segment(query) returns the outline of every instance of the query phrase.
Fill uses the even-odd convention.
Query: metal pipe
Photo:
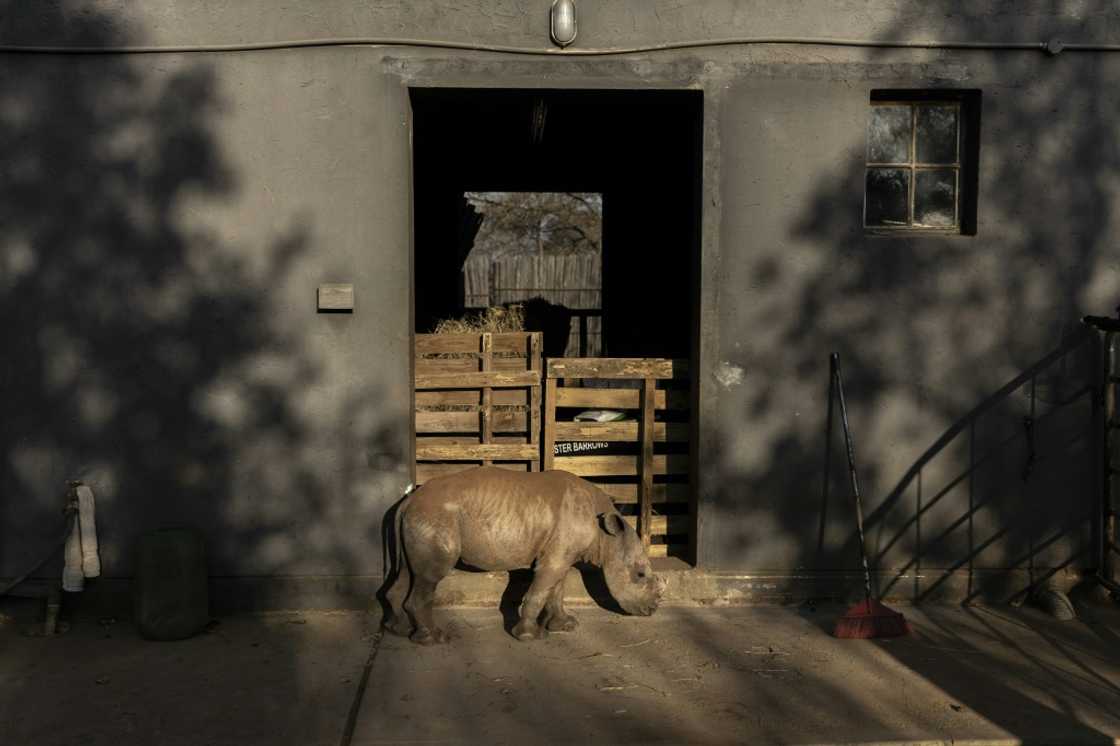
[[[1112,488],[1112,427],[1115,414],[1115,404],[1114,389],[1111,383],[1113,350],[1113,332],[1106,332],[1103,339],[1101,361],[1102,410],[1103,440],[1101,451],[1103,463],[1101,472],[1103,482],[1099,497],[1098,512],[1100,523],[1096,540],[1095,564],[1099,571],[1103,571],[1106,557],[1105,523],[1107,516],[1107,507]]]
[[[865,597],[869,611],[872,598],[871,581],[866,549],[863,515],[859,486],[855,463],[855,458],[853,441],[850,431],[844,394],[838,353],[833,352],[830,357],[833,384],[837,393],[842,425],[845,441],[850,481],[856,509],[857,526],[860,555],[864,577]]]
[[[1096,544],[1095,558],[1096,562],[1095,578],[1103,587],[1120,597],[1120,586],[1116,583],[1114,573],[1113,552],[1120,551],[1116,544],[1116,530],[1114,508],[1117,480],[1113,478],[1117,471],[1113,464],[1116,447],[1116,434],[1120,429],[1120,422],[1117,418],[1118,388],[1120,373],[1117,368],[1117,335],[1120,331],[1120,307],[1117,307],[1118,318],[1091,316],[1082,316],[1082,323],[1105,333],[1101,345],[1101,361],[1098,369],[1101,376],[1101,399],[1102,411],[1098,423],[1103,427],[1101,477],[1102,481],[1099,493],[1097,528],[1094,537]]]
[[[45,612],[43,628],[43,635],[49,637],[55,635],[58,630],[58,625],[61,607],[61,588],[53,583],[48,590],[45,605]]]
[[[1108,331],[1105,335],[1105,357],[1106,361],[1104,410],[1105,422],[1105,488],[1101,493],[1101,539],[1098,543],[1099,547],[1099,570],[1109,583],[1115,582],[1111,548],[1115,549],[1115,516],[1113,510],[1117,483],[1113,474],[1116,437],[1117,429],[1120,425],[1117,421],[1117,378],[1120,373],[1117,369],[1117,345],[1116,332]]]

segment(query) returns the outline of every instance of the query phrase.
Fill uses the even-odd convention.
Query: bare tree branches
[[[469,192],[465,197],[484,215],[484,222],[475,241],[474,251],[496,256],[523,253],[542,255],[600,252],[601,245],[602,195],[594,193],[509,192]]]

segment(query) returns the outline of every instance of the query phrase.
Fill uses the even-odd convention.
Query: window
[[[978,92],[878,92],[873,92],[868,122],[864,222],[866,228],[974,233],[976,140],[975,133],[978,122]]]

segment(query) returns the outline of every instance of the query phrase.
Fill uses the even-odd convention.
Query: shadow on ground
[[[261,743],[318,746],[336,746],[340,739],[373,635],[364,614],[356,612],[316,612],[223,617],[203,634],[188,640],[168,643],[142,640],[128,619],[80,619],[67,634],[56,638],[27,637],[20,630],[38,613],[36,608],[8,603],[0,619],[0,722],[4,723],[3,742],[11,744],[133,746],[158,743],[174,746],[253,744]]]
[[[1097,624],[1061,624],[1031,610],[998,613],[976,609],[906,609],[916,634],[891,641],[838,640],[823,633],[814,615],[831,621],[841,609],[825,607],[801,614],[790,608],[664,609],[651,618],[625,618],[589,606],[577,610],[581,629],[534,643],[518,643],[503,632],[501,614],[492,609],[443,610],[460,638],[449,647],[422,648],[394,636],[383,639],[371,680],[392,683],[369,692],[360,713],[354,743],[432,741],[467,743],[714,743],[718,742],[791,743],[1020,738],[1025,743],[1110,743],[1120,732],[1119,664],[1111,649],[1119,616],[1115,610],[1100,610]]]

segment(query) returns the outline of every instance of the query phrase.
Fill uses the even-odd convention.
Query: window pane
[[[957,107],[939,106],[919,106],[917,113],[917,138],[916,145],[918,162],[925,163],[949,164],[957,162],[958,136],[958,111]]]
[[[891,163],[908,162],[910,158],[911,124],[911,112],[909,106],[871,106],[868,128],[868,163]]]
[[[910,170],[905,169],[875,168],[867,170],[866,185],[866,225],[871,226],[891,226],[906,225],[908,221],[909,191]]]
[[[937,169],[916,171],[915,216],[915,224],[930,227],[951,227],[956,225],[956,204],[957,200],[956,171],[952,169]]]

